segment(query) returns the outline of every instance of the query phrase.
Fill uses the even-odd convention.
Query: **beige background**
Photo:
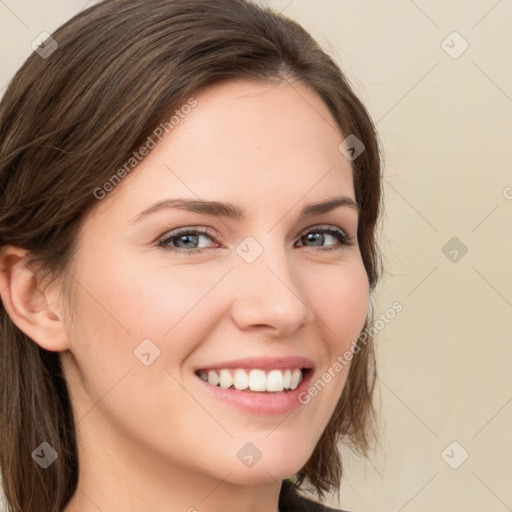
[[[512,403],[511,351],[512,303],[512,36],[512,0],[451,1],[401,0],[386,3],[378,0],[260,0],[303,24],[342,66],[372,114],[380,131],[386,153],[385,185],[386,207],[382,245],[385,253],[386,275],[379,289],[376,313],[384,312],[395,300],[403,304],[403,311],[380,332],[378,343],[381,431],[380,444],[369,462],[346,454],[341,506],[353,511],[396,512],[432,511],[501,512],[512,510],[512,445],[511,441]],[[0,0],[0,93],[31,50],[30,42],[43,31],[50,32],[88,4],[85,0]],[[442,249],[452,237],[458,238],[453,246]],[[470,456],[456,469],[451,468],[461,463],[465,450]]]

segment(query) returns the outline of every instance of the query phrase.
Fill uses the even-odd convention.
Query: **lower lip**
[[[295,390],[291,390],[287,392],[251,392],[241,391],[234,388],[225,389],[218,386],[214,386],[203,380],[197,376],[197,379],[202,383],[206,390],[216,398],[224,401],[246,412],[263,415],[275,415],[288,413],[304,404],[299,401],[299,396],[306,391],[312,378],[313,370],[309,369],[304,376],[303,374],[303,379]]]

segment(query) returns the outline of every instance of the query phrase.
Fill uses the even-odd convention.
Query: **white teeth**
[[[219,374],[219,379],[220,387],[226,389],[232,386],[233,382],[233,378],[228,370],[222,369]]]
[[[284,373],[283,384],[284,388],[290,389],[291,379],[291,370],[287,369]]]
[[[207,379],[209,383],[215,386],[219,384],[219,377],[218,373],[213,370],[210,370],[208,373]]]
[[[255,392],[282,392],[286,390],[295,390],[303,379],[303,373],[301,369],[297,368],[279,369],[271,370],[267,372],[261,369],[256,369],[246,370],[241,368],[233,370],[226,369],[214,370],[202,370],[199,374],[200,378],[205,381],[214,386],[219,386],[224,389],[232,387],[242,391],[248,389]]]
[[[238,390],[244,390],[248,388],[249,386],[249,378],[247,374],[244,370],[238,368],[235,372],[233,380],[234,387]]]
[[[249,387],[251,391],[258,391],[262,392],[267,390],[266,376],[264,370],[254,369],[249,372]]]
[[[290,387],[292,390],[296,389],[301,380],[302,372],[298,369],[294,369],[291,375],[291,382]]]
[[[283,391],[284,385],[284,380],[283,373],[279,370],[273,370],[268,373],[266,387],[267,391],[276,392]]]

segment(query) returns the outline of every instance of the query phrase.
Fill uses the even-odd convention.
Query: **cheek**
[[[165,258],[159,258],[157,264],[148,257],[149,263],[142,257],[134,257],[129,255],[125,258],[118,258],[114,261],[106,261],[104,266],[95,265],[102,271],[84,268],[81,274],[93,301],[100,308],[92,306],[93,314],[111,324],[112,328],[123,331],[135,340],[153,336],[159,339],[169,335],[192,317],[197,317],[198,306],[204,301],[209,301],[209,293],[216,285],[229,267],[216,265],[180,265],[175,263],[166,265]],[[201,308],[201,314],[213,309],[210,301],[209,308]],[[86,302],[92,302],[86,297]]]
[[[363,328],[367,313],[369,296],[369,284],[365,268],[361,260],[355,259],[333,270],[332,268],[323,272],[316,272],[316,276],[308,294],[311,298],[316,315],[320,317],[325,334],[325,339],[329,341],[331,351],[337,351],[331,357],[336,357],[340,351],[345,351],[358,336]]]
[[[137,431],[137,436],[143,436],[148,424],[172,425],[177,437],[186,436],[186,422],[172,420],[197,409],[197,405],[179,382],[183,381],[182,365],[200,344],[211,336],[213,322],[218,321],[219,315],[210,293],[225,273],[225,269],[219,268],[201,272],[196,268],[175,267],[152,269],[134,269],[118,261],[117,265],[103,265],[100,272],[81,267],[77,278],[84,287],[78,288],[76,320],[70,333],[76,362],[67,375],[71,390],[75,390],[74,402],[77,407],[77,420],[85,417],[89,423],[99,414],[106,415],[116,428]],[[150,364],[145,366],[142,353],[149,353]],[[137,349],[141,346],[145,347],[143,352]]]
[[[360,258],[347,259],[335,267],[317,268],[314,280],[308,280],[309,286],[308,296],[311,300],[311,307],[318,318],[314,325],[322,334],[321,338],[323,342],[319,347],[322,363],[310,385],[299,398],[306,408],[310,408],[315,413],[308,419],[311,430],[316,432],[318,440],[324,430],[338,403],[347,379],[351,364],[353,347],[364,326],[368,310],[369,284],[365,268]]]
[[[100,396],[116,378],[121,376],[129,369],[145,368],[137,356],[140,347],[144,347],[144,353],[150,352],[150,358],[157,356],[154,365],[163,368],[178,368],[197,346],[211,335],[212,324],[219,321],[219,306],[213,300],[216,296],[215,288],[227,270],[218,266],[201,269],[197,266],[154,266],[130,265],[129,258],[124,261],[119,258],[114,261],[83,265],[77,274],[77,279],[81,284],[78,295],[76,321],[70,334],[77,360],[82,366],[80,370],[87,382],[91,396]]]

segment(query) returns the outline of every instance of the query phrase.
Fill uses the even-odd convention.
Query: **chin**
[[[298,473],[305,463],[293,464],[282,464],[276,465],[269,463],[263,465],[260,460],[261,466],[259,464],[251,468],[236,468],[225,481],[233,484],[244,485],[262,485],[280,482]]]
[[[298,446],[289,446],[288,444],[280,449],[277,447],[270,447],[263,449],[259,459],[253,458],[253,461],[249,458],[245,461],[236,460],[235,468],[232,464],[226,464],[226,474],[232,471],[227,480],[235,484],[251,485],[259,485],[283,480],[299,472],[307,462],[313,450],[305,450],[304,445],[299,448]]]

